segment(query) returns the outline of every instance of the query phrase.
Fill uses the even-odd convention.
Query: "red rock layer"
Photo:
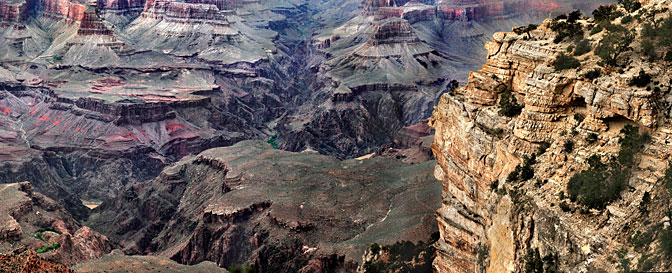
[[[145,0],[98,0],[98,6],[101,11],[105,13],[109,12],[118,14],[127,15],[134,13],[137,14],[142,11],[145,5]]]
[[[177,22],[187,22],[184,20],[208,20],[217,21],[216,24],[223,25],[228,25],[228,22],[225,16],[216,5],[210,4],[200,4],[176,2],[159,0],[160,1],[148,2],[148,6],[153,5],[141,15],[146,18],[160,19]],[[211,24],[216,22],[210,22]]]
[[[79,3],[74,1],[62,0],[37,0],[35,3],[35,7],[37,7],[38,13],[42,16],[58,20],[64,20],[69,24],[81,21],[87,8],[84,3]]]
[[[401,6],[410,1],[406,0],[367,0],[364,2],[363,11],[363,15],[367,16],[374,15],[379,8],[390,7],[396,7]]]
[[[261,1],[257,0],[185,0],[184,2],[188,3],[203,4],[211,4],[216,6],[221,10],[234,10],[242,7],[247,4],[255,3],[259,3]]]
[[[28,6],[27,2],[13,2],[15,3],[7,2],[0,2],[0,26],[5,27],[12,25],[20,25],[25,19],[27,14]]]
[[[406,43],[419,42],[419,40],[413,31],[411,27],[409,22],[405,20],[394,20],[396,21],[385,22],[384,24],[378,25],[372,39],[369,40],[368,43],[373,46],[383,44],[402,43]]]
[[[537,1],[533,0],[515,1],[496,1],[492,2],[468,0],[445,0],[440,2],[437,8],[437,14],[440,18],[450,20],[475,20],[488,17],[499,16],[515,13],[519,13],[540,12],[547,13],[561,6],[552,1]]]
[[[86,36],[89,35],[112,35],[112,31],[107,28],[99,17],[96,13],[96,8],[95,4],[93,4],[88,6],[82,17],[80,24],[80,28],[78,30],[78,34]]]

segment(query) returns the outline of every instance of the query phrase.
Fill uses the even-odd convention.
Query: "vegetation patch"
[[[249,264],[245,264],[243,265],[233,265],[227,268],[228,271],[232,273],[252,273],[256,272],[256,271],[253,266],[252,266]]]
[[[632,50],[631,44],[635,40],[636,34],[633,32],[619,26],[609,25],[605,28],[609,31],[600,42],[598,46],[595,48],[594,53],[601,58],[600,66],[618,66],[618,58],[625,52]]]
[[[616,200],[620,197],[621,191],[625,189],[631,174],[631,169],[634,164],[634,156],[643,149],[645,143],[648,139],[648,135],[644,134],[640,135],[637,127],[627,124],[621,131],[622,136],[618,139],[621,146],[618,156],[606,163],[602,162],[599,156],[593,155],[587,160],[590,167],[586,170],[574,175],[569,181],[567,187],[567,191],[571,201],[580,203],[591,208],[601,209],[605,208],[607,204]]]
[[[561,54],[557,56],[555,60],[552,63],[553,68],[554,66],[555,71],[559,71],[576,68],[580,67],[581,65],[580,61],[574,57],[566,55],[562,52]]]
[[[576,44],[576,46],[573,52],[574,56],[580,56],[585,54],[591,51],[592,49],[591,44],[590,46],[590,41],[586,39],[580,39]]]
[[[268,140],[267,139],[267,143],[271,145],[274,149],[278,149],[278,147],[277,140],[278,136],[279,135],[275,134]]]
[[[594,69],[590,70],[582,74],[581,77],[582,77],[589,80],[593,80],[601,76],[601,69],[597,68]]]
[[[541,258],[539,250],[540,249],[536,248],[533,250],[529,249],[525,257],[525,273],[558,273],[558,255],[549,254]]]
[[[520,114],[524,106],[518,104],[516,99],[511,90],[507,89],[500,95],[499,108],[499,114],[508,117],[512,117],[516,116]]]
[[[624,15],[621,12],[617,11],[617,7],[614,5],[602,5],[592,12],[593,17],[594,17],[597,22],[610,22]]]
[[[52,250],[58,249],[60,247],[59,243],[55,242],[48,244],[36,250],[37,253],[43,253],[48,252]]]
[[[559,43],[566,38],[570,38],[583,37],[584,33],[583,27],[581,23],[577,23],[575,17],[569,18],[571,17],[564,15],[566,16],[560,16],[554,19],[549,26],[557,34],[554,40],[554,43]],[[580,12],[578,16],[580,18]],[[568,18],[565,21],[564,18]]]
[[[517,27],[513,29],[513,32],[519,35],[527,34],[525,35],[527,35],[526,39],[531,39],[531,37],[530,32],[537,29],[538,27],[538,25],[534,24],[530,24],[527,26]]]
[[[644,70],[640,70],[638,75],[633,78],[630,83],[631,86],[644,87],[645,87],[650,84],[652,79],[651,75],[647,74]]]

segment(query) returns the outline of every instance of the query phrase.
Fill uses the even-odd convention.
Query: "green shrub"
[[[550,148],[551,144],[547,142],[542,142],[537,148],[537,155],[539,156],[543,154]]]
[[[37,253],[44,253],[53,250],[57,249],[60,247],[59,243],[55,242],[54,243],[48,244],[36,250]]]
[[[581,113],[578,113],[578,112],[574,114],[574,119],[580,123],[584,121],[585,119],[585,115]]]
[[[638,271],[641,272],[650,272],[653,268],[655,265],[654,261],[651,258],[650,260],[651,255],[649,254],[643,254],[640,258],[638,264]]]
[[[571,153],[573,150],[574,146],[574,142],[571,140],[566,140],[563,145],[563,151],[567,153]]]
[[[274,149],[278,149],[278,146],[277,141],[278,135],[277,134],[273,135],[268,141],[267,139],[267,143],[271,145]]]
[[[564,201],[562,201],[559,206],[563,212],[567,212],[571,211],[571,209],[569,205]]]
[[[499,180],[495,180],[491,182],[490,187],[491,191],[493,191],[497,189],[499,185]]]
[[[672,16],[671,16],[663,20],[660,26],[661,27],[656,28],[656,34],[659,38],[659,43],[661,46],[669,48],[672,47]]]
[[[521,168],[520,176],[520,180],[522,181],[526,181],[534,177],[534,170],[532,166],[527,164],[524,164]]]
[[[631,261],[627,258],[627,254],[628,252],[626,248],[621,248],[617,253],[617,255],[619,263],[616,268],[619,268],[621,273],[632,273],[631,268]]]
[[[574,50],[574,56],[580,56],[585,54],[591,51],[592,49],[589,40],[585,39],[581,39],[577,44],[575,49]]]
[[[654,229],[650,229],[642,233],[641,231],[637,231],[632,237],[630,241],[635,248],[636,249],[640,250],[645,249],[653,242],[654,236]]]
[[[448,85],[448,87],[451,93],[454,93],[459,86],[459,82],[456,80],[451,80]]]
[[[566,55],[562,52],[561,54],[557,56],[555,60],[552,63],[553,68],[554,66],[555,71],[559,71],[569,69],[577,68],[581,66],[581,64],[579,60],[571,56]]]
[[[522,167],[520,166],[522,165],[517,165],[513,171],[509,173],[509,174],[507,177],[507,182],[513,182],[518,181],[520,172]]]
[[[645,23],[642,28],[641,35],[645,38],[652,38],[657,36],[656,30],[653,27],[650,23]]]
[[[602,25],[598,25],[596,26],[591,30],[590,34],[591,36],[601,32],[605,29],[604,28]]]
[[[581,75],[584,78],[589,80],[593,80],[601,76],[601,69],[597,68],[594,69],[590,70]]]
[[[558,43],[567,38],[583,37],[584,33],[582,24],[573,22],[565,21],[561,21],[557,20],[552,21],[550,25],[551,30],[557,33],[553,43]]]
[[[629,15],[627,15],[621,18],[621,24],[627,24],[631,22],[632,22],[633,17]]]
[[[513,29],[513,33],[514,32],[519,35],[527,34],[527,39],[530,39],[531,37],[530,32],[537,29],[538,27],[538,25],[534,24],[530,24],[527,26],[517,27]]]
[[[630,83],[631,86],[644,87],[650,84],[651,82],[652,77],[643,70],[640,70],[639,74],[632,79]]]
[[[512,117],[516,116],[520,114],[524,106],[518,104],[516,99],[511,90],[507,89],[501,94],[500,99],[499,105],[500,109],[499,110],[499,114],[508,117]]]
[[[591,144],[595,143],[598,139],[598,135],[595,133],[589,133],[587,137],[586,136],[586,141],[590,144]]]
[[[593,16],[597,22],[598,22],[604,21],[609,22],[623,15],[621,13],[617,11],[617,7],[614,5],[602,5],[592,12]]]
[[[618,57],[624,53],[632,49],[631,45],[635,38],[636,37],[634,33],[626,30],[627,31],[613,31],[609,33],[601,40],[599,44],[595,49],[595,54],[599,56],[602,60],[600,65],[607,66],[617,66]]]
[[[672,230],[670,228],[662,230],[659,234],[659,237],[660,247],[663,253],[668,259],[672,259]]]
[[[665,56],[664,60],[668,62],[672,62],[672,50],[668,51],[665,55]]]
[[[643,40],[641,44],[642,50],[642,54],[643,54],[648,57],[649,62],[653,62],[658,59],[658,55],[655,47],[653,41],[649,40]]]
[[[639,135],[637,127],[627,124],[621,131],[622,136],[619,138],[620,150],[616,158],[604,164],[599,157],[595,155],[591,156],[588,160],[589,168],[574,175],[569,181],[567,187],[567,191],[571,201],[578,202],[591,208],[603,209],[609,203],[619,198],[621,191],[627,187],[628,180],[631,174],[631,169],[634,164],[634,155],[643,149],[644,145],[648,139],[647,134]]]
[[[632,13],[632,12],[636,11],[641,8],[641,3],[636,0],[618,0],[618,3],[624,7],[627,11]]]
[[[375,244],[372,244],[370,248],[370,252],[374,254],[379,252],[380,248],[380,247],[377,243],[373,243]]]
[[[582,12],[579,10],[575,10],[571,12],[570,12],[567,17],[567,21],[571,23],[573,23],[580,19],[581,19]]]
[[[246,264],[242,265],[233,265],[229,267],[228,268],[227,270],[232,273],[254,273],[255,271],[254,267],[249,264]]]

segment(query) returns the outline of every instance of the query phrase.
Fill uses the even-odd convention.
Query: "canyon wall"
[[[647,255],[656,255],[656,248],[649,242],[643,249],[632,247],[632,235],[666,223],[664,209],[667,194],[659,183],[672,151],[667,143],[672,137],[669,132],[669,94],[661,95],[654,90],[669,90],[670,76],[664,72],[670,65],[665,62],[647,62],[636,50],[626,53],[629,62],[621,70],[599,67],[599,57],[590,53],[577,57],[581,64],[577,69],[557,71],[551,66],[557,55],[568,52],[571,41],[553,43],[555,33],[548,27],[552,20],[547,20],[540,28],[531,32],[531,38],[510,32],[497,33],[485,46],[488,51],[487,61],[481,70],[471,73],[467,84],[453,93],[443,95],[435,109],[430,124],[437,130],[432,148],[438,162],[434,174],[443,184],[443,202],[437,218],[441,235],[434,267],[439,272],[525,272],[532,253],[548,258],[557,269],[566,272],[616,272],[618,264],[615,252],[625,248],[634,267],[641,266]],[[605,160],[618,153],[619,132],[627,124],[636,125],[652,137],[636,162],[626,190],[604,209],[589,209],[566,200],[567,184],[573,175],[587,168],[590,155],[597,155]],[[499,99],[506,89],[524,106],[520,115],[510,118],[499,114]],[[532,179],[521,181],[509,176],[532,155],[536,154]],[[639,87],[630,84],[642,68],[654,78],[649,86]],[[604,33],[584,34],[591,45],[596,45]],[[642,212],[641,203],[651,194],[651,213]],[[601,70],[601,76],[591,80],[582,74],[593,69]],[[664,271],[670,268],[669,262],[659,261],[653,268]],[[581,21],[581,28],[592,29],[594,20]],[[550,144],[545,152],[537,152],[546,143]],[[636,23],[625,26],[634,30]],[[566,147],[572,142],[572,150]],[[552,266],[544,262],[542,267]]]

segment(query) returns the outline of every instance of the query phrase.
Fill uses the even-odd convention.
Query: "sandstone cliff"
[[[666,205],[670,197],[661,182],[670,157],[670,87],[669,62],[649,59],[641,53],[642,43],[641,22],[616,19],[608,24],[590,19],[576,21],[584,31],[575,39],[558,39],[555,24],[564,19],[548,20],[530,34],[507,32],[495,34],[493,41],[487,43],[488,57],[483,69],[471,73],[467,85],[458,89],[454,94],[444,94],[435,109],[430,124],[437,130],[432,148],[438,161],[434,174],[443,184],[443,204],[438,214],[441,237],[437,246],[439,253],[434,265],[437,272],[539,272],[527,268],[536,261],[543,268],[571,272],[616,272],[627,259],[633,268],[667,271],[671,266],[655,239],[656,230],[669,227]],[[643,150],[636,155],[630,176],[625,190],[603,208],[590,208],[567,199],[568,182],[576,173],[587,169],[592,155],[597,155],[605,162],[619,153],[620,131],[627,124],[636,126],[651,136]],[[584,38],[595,49],[611,30],[600,31],[599,24],[608,26],[619,25],[636,30],[636,39],[617,60],[619,67],[606,67],[600,58],[591,52],[578,54],[574,49],[575,42]],[[523,107],[521,113],[510,118],[501,114],[501,101],[509,90]],[[554,68],[560,55],[574,52],[579,64],[568,69]],[[532,166],[533,179],[520,179],[509,174],[519,172],[521,166]],[[665,5],[664,1],[651,1],[644,9],[630,13],[619,7],[626,16],[635,16],[644,10],[652,10],[654,4]],[[650,76],[650,82],[637,83],[642,74]],[[645,232],[649,238],[642,243],[634,243]],[[535,154],[537,161],[528,159]]]

